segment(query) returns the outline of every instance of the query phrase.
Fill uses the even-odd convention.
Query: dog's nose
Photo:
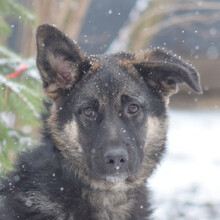
[[[111,149],[105,152],[104,155],[104,160],[108,167],[111,168],[118,170],[124,166],[127,163],[128,159],[128,155],[127,151],[122,148],[114,148],[116,149]]]

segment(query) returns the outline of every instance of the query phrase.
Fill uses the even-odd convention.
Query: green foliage
[[[34,143],[34,138],[35,128],[39,126],[39,113],[42,107],[41,102],[42,97],[41,88],[40,77],[35,66],[35,62],[34,59],[24,59],[15,54],[4,47],[0,47],[0,54],[5,57],[0,59],[0,171],[9,169],[14,158],[17,152],[25,148]],[[25,65],[27,69],[18,75],[12,78],[5,77],[19,68],[21,63]]]
[[[0,136],[0,171],[2,171],[10,169],[15,156],[20,150],[25,150],[26,146],[28,146],[34,143],[32,138],[31,138],[23,133],[18,131],[17,129],[9,128],[8,127],[4,122],[0,121],[0,127],[1,131]]]
[[[27,9],[17,2],[17,0],[0,0],[0,39],[2,39],[10,34],[10,27],[7,22],[6,19],[12,16],[12,17],[17,18],[22,18],[22,21],[24,21],[30,24],[34,24],[36,21],[36,17]]]
[[[41,99],[42,99],[40,78],[35,66],[35,62],[34,59],[24,59],[4,46],[0,45],[0,172],[10,168],[15,156],[18,151],[23,150],[28,146],[33,145],[34,141],[35,128],[39,126],[39,114],[41,106]],[[21,21],[27,24],[34,24],[36,20],[35,16],[27,9],[20,4],[19,4],[17,0],[0,0],[0,41],[3,42],[2,40],[9,36],[11,28],[7,21],[13,19],[17,21]],[[26,70],[11,78],[6,77],[10,74],[21,68],[21,64],[27,66]]]

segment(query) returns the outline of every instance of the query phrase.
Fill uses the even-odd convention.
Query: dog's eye
[[[135,114],[137,111],[138,113],[139,107],[137,104],[130,104],[128,107],[127,112],[130,114]]]
[[[93,117],[95,113],[92,107],[87,107],[83,109],[83,114],[87,117]]]

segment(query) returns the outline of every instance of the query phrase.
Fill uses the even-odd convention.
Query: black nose
[[[116,149],[111,149],[105,152],[104,155],[104,160],[108,167],[111,168],[118,170],[126,164],[128,160],[128,155],[127,151],[122,148],[114,148]]]

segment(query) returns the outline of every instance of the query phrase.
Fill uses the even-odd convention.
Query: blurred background
[[[76,41],[85,53],[92,54],[114,53],[123,50],[133,51],[156,47],[163,47],[178,55],[195,66],[201,74],[201,80],[203,91],[202,95],[195,94],[185,86],[181,86],[180,92],[171,98],[170,109],[170,126],[168,136],[167,152],[161,165],[149,181],[152,192],[153,208],[156,208],[152,219],[159,220],[181,219],[204,220],[210,219],[215,220],[220,219],[220,66],[220,0],[89,0],[0,0],[0,172],[3,176],[5,171],[9,170],[18,151],[23,151],[37,143],[39,138],[38,131],[41,125],[39,118],[44,109],[41,103],[43,98],[40,77],[35,65],[36,50],[35,45],[35,37],[37,26],[43,23],[54,24]]]

